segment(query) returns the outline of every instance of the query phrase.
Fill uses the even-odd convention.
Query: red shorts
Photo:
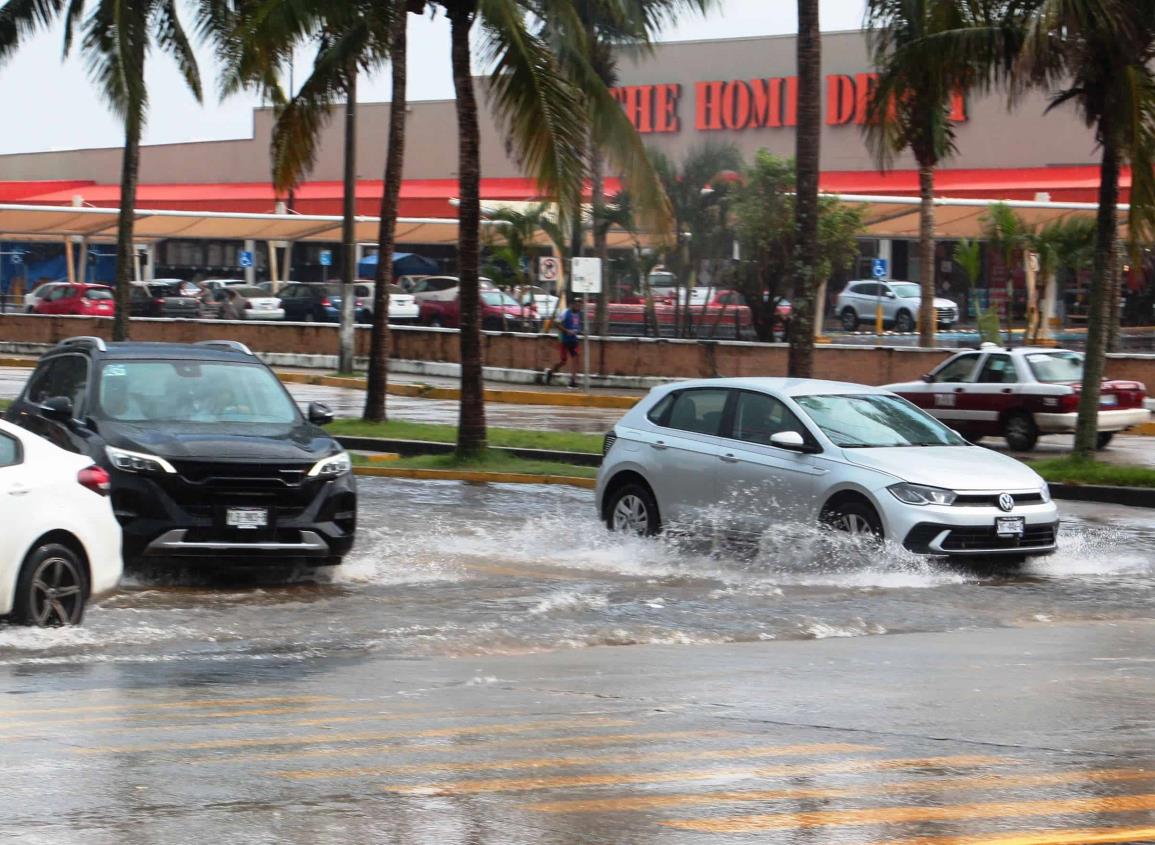
[[[563,365],[571,358],[576,359],[580,359],[580,346],[576,339],[571,341],[562,340],[559,345],[560,361]]]

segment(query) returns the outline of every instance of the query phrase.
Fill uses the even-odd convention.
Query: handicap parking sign
[[[329,250],[322,250],[320,253],[320,265],[326,267],[332,266],[332,252]]]
[[[886,259],[876,258],[872,260],[872,274],[874,279],[885,279],[888,274],[888,262]]]
[[[253,252],[245,250],[247,251],[241,251],[239,255],[239,266],[242,268],[247,269],[254,266],[253,259]]]

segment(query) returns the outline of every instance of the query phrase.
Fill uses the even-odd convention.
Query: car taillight
[[[110,495],[110,476],[106,470],[96,464],[80,470],[77,480],[84,487],[102,496]]]
[[[163,306],[165,301],[163,298],[157,298],[155,299],[154,300],[154,304],[158,306]]]
[[[332,303],[328,297],[324,297],[320,303],[322,307],[332,307]]]
[[[1079,393],[1076,392],[1062,396],[1059,401],[1060,412],[1065,413],[1070,413],[1078,411],[1079,399]]]

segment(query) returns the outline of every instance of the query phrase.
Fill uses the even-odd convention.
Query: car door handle
[[[737,463],[741,460],[735,456],[731,453],[726,453],[719,456],[722,461],[728,463]]]
[[[652,448],[659,450],[664,450],[669,448],[667,444],[663,441],[656,441],[650,444]]]
[[[29,488],[22,485],[13,485],[8,490],[8,494],[11,496],[22,496],[27,494],[31,491]]]
[[[1004,388],[1001,392],[1004,394],[1010,394],[1014,391],[1013,390],[1012,388]]]
[[[957,394],[960,394],[964,392],[964,388],[956,388],[954,392]]]

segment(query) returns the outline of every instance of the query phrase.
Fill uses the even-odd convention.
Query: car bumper
[[[1151,414],[1147,409],[1100,410],[1098,417],[1098,431],[1103,432],[1117,432],[1149,421]],[[1073,433],[1076,429],[1078,413],[1036,413],[1035,419],[1038,429],[1044,433]]]
[[[356,525],[356,487],[352,473],[278,498],[224,491],[217,495],[210,490],[190,490],[187,497],[179,481],[167,476],[163,485],[154,478],[112,470],[114,510],[123,533],[124,560],[188,558],[234,566],[300,563],[319,565],[337,563],[353,547]],[[270,525],[264,528],[245,530],[226,527],[227,505],[268,507]]]
[[[897,503],[899,507],[888,507],[883,517],[887,536],[914,554],[953,557],[1023,556],[1050,555],[1057,547],[1058,511],[1053,502],[1017,506],[1008,513],[996,507],[940,506],[916,506]],[[997,518],[1022,517],[1025,531],[1021,537],[999,537],[996,530]]]

